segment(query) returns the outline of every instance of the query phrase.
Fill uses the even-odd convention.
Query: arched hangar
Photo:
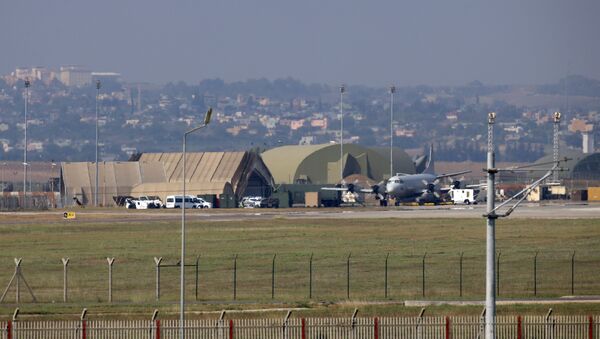
[[[334,184],[340,182],[340,144],[320,144],[318,145],[294,145],[278,147],[262,153],[262,158],[271,173],[276,184]],[[343,177],[345,178],[351,175],[359,174],[377,181],[390,177],[389,163],[390,155],[389,148],[369,148],[355,144],[343,144],[343,154]],[[416,171],[414,162],[406,152],[399,148],[394,148],[393,152],[394,164],[394,173],[401,173],[414,174]]]

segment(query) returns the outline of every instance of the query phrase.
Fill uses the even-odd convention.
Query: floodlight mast
[[[496,339],[495,325],[496,305],[496,293],[495,278],[496,274],[495,259],[495,223],[497,216],[495,213],[495,175],[498,171],[495,167],[495,160],[493,136],[493,126],[495,122],[496,113],[491,111],[488,115],[488,138],[487,161],[487,212],[486,216],[487,220],[486,233],[486,302],[485,325],[485,339]]]
[[[24,124],[25,122],[24,131],[24,159],[23,164],[24,168],[23,185],[23,209],[27,208],[27,180],[28,174],[27,145],[28,147],[27,134],[28,121],[27,117],[28,109],[29,93],[29,89],[31,85],[29,78],[26,78],[24,82],[25,91],[24,110]]]
[[[553,160],[555,163],[559,161],[559,130],[561,118],[561,113],[559,112],[554,112],[553,115]],[[558,172],[554,170],[552,177],[553,183],[559,182],[558,181]]]
[[[345,91],[345,86],[343,83],[340,87],[340,120],[341,124],[340,129],[340,182],[342,182],[344,178],[343,173],[344,168],[343,167],[343,98]]]
[[[393,121],[394,113],[393,109],[394,103],[394,94],[396,90],[395,86],[393,85],[391,86],[390,87],[390,179],[393,175],[394,177],[393,164]]]
[[[99,125],[98,118],[99,104],[98,102],[100,93],[101,85],[100,80],[96,80],[96,87],[95,112],[95,153],[95,178],[94,201],[94,206],[98,208],[98,196],[99,168],[98,164],[99,146]]]
[[[182,214],[181,231],[181,244],[180,275],[180,319],[179,330],[181,339],[185,339],[185,326],[184,322],[185,318],[185,240],[186,212],[185,214],[186,206],[186,144],[188,135],[205,127],[209,124],[212,114],[212,108],[210,108],[206,113],[204,120],[202,124],[184,133],[182,149],[183,153],[183,171],[182,175],[183,179],[183,191],[181,205]]]

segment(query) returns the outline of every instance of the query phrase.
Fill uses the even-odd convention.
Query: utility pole
[[[390,179],[393,175],[394,177],[393,164],[393,135],[394,137],[393,128],[393,119],[394,115],[393,111],[394,103],[394,94],[396,89],[394,85],[393,84],[390,88],[390,98],[391,102],[390,109]]]
[[[98,207],[98,192],[99,172],[98,174],[99,168],[98,163],[99,147],[98,143],[99,139],[98,117],[99,105],[98,100],[99,102],[99,94],[101,86],[100,80],[96,80],[96,88],[97,90],[95,104],[95,120],[96,124],[95,131],[95,140],[96,138],[95,147],[95,169],[96,167],[95,176],[95,182],[94,203],[95,207]]]
[[[344,180],[343,171],[344,168],[343,163],[343,98],[345,90],[345,86],[343,83],[340,87],[340,118],[341,122],[340,135],[340,182]]]
[[[488,113],[488,138],[487,161],[487,212],[486,216],[487,220],[486,235],[487,239],[486,244],[486,295],[485,328],[485,339],[495,339],[496,294],[495,281],[496,268],[495,265],[495,222],[498,217],[495,212],[495,175],[498,171],[495,167],[495,160],[493,134],[493,127],[496,116],[495,112]]]
[[[28,143],[27,138],[27,131],[28,121],[27,116],[28,110],[29,88],[31,84],[29,79],[27,78],[24,83],[25,89],[25,96],[24,111],[25,119],[24,124],[25,122],[24,133],[24,159],[23,164],[24,168],[23,187],[23,209],[27,208],[27,179],[28,175],[27,151],[27,147]]]

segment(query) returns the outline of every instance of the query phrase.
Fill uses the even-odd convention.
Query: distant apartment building
[[[327,129],[328,125],[328,119],[326,118],[322,118],[324,119],[317,119],[311,120],[311,127],[325,129]]]
[[[78,87],[86,85],[91,84],[92,80],[92,72],[81,66],[72,65],[68,66],[60,66],[60,81],[67,86],[73,86]]]
[[[7,77],[8,82],[13,82],[18,80],[43,81],[47,83],[55,79],[56,75],[54,72],[47,70],[45,67],[39,66],[29,68],[23,67],[19,67]]]
[[[98,81],[102,83],[117,83],[121,82],[121,75],[120,73],[110,72],[92,72],[91,75],[91,79],[93,82]]]

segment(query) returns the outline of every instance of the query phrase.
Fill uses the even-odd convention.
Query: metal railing
[[[253,319],[185,320],[186,337],[193,338],[222,339],[247,338],[280,339],[299,339],[316,338],[338,339],[369,338],[382,339],[386,338],[433,339],[474,339],[482,337],[483,322],[481,318],[476,316],[448,317],[398,317],[370,318],[354,316],[350,318],[313,318]],[[81,320],[79,321],[16,321],[0,322],[0,339],[39,339],[60,338],[70,339],[135,338],[154,339],[178,337],[179,320]],[[498,337],[506,339],[591,339],[600,337],[599,316],[498,316],[496,325]]]

